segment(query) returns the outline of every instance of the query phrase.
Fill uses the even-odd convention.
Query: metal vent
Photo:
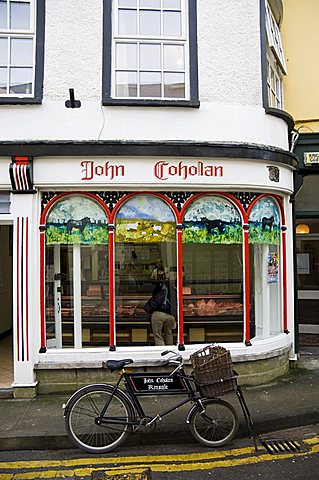
[[[270,454],[298,453],[301,453],[309,451],[308,447],[301,439],[297,438],[293,438],[291,439],[262,439],[260,440],[262,444]]]

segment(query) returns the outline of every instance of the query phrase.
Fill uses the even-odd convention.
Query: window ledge
[[[288,127],[289,133],[293,130],[294,126],[294,120],[292,116],[287,112],[283,110],[271,107],[267,107],[265,108],[266,114],[267,114],[280,118],[286,122]]]
[[[0,97],[0,105],[18,105],[37,104],[41,104],[42,102],[43,101],[39,98],[29,97]]]
[[[195,108],[199,108],[200,104],[199,100],[164,100],[158,99],[160,100],[148,99],[119,99],[110,98],[103,100],[103,106],[137,106],[142,107],[140,106],[151,107],[182,107]]]

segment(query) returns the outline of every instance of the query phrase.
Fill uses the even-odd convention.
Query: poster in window
[[[279,262],[278,253],[268,253],[267,277],[267,282],[270,283],[277,283],[279,279],[279,268],[278,266]]]
[[[309,275],[310,271],[310,258],[309,253],[298,253],[297,256],[297,273],[298,275],[302,274],[305,275]]]

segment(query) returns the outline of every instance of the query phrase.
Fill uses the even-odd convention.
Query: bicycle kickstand
[[[258,450],[258,448],[256,440],[256,436],[254,430],[253,422],[251,417],[250,412],[245,400],[241,387],[238,385],[236,389],[236,394],[242,409],[248,430],[250,439],[252,437],[256,453]]]

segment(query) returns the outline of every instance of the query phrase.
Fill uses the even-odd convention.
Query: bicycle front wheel
[[[106,385],[91,385],[75,394],[67,407],[65,419],[66,425],[66,429],[70,438],[75,445],[85,451],[91,453],[105,453],[112,450],[123,442],[131,429],[130,425],[133,415],[131,406],[123,395],[117,392],[112,396],[113,387]],[[101,413],[106,404],[108,406],[102,418]]]
[[[190,430],[195,439],[206,446],[215,447],[224,446],[235,437],[238,427],[238,416],[236,411],[232,405],[225,401],[218,399],[203,399],[202,403],[204,410],[200,411],[198,407],[194,407],[189,420],[190,422]]]

